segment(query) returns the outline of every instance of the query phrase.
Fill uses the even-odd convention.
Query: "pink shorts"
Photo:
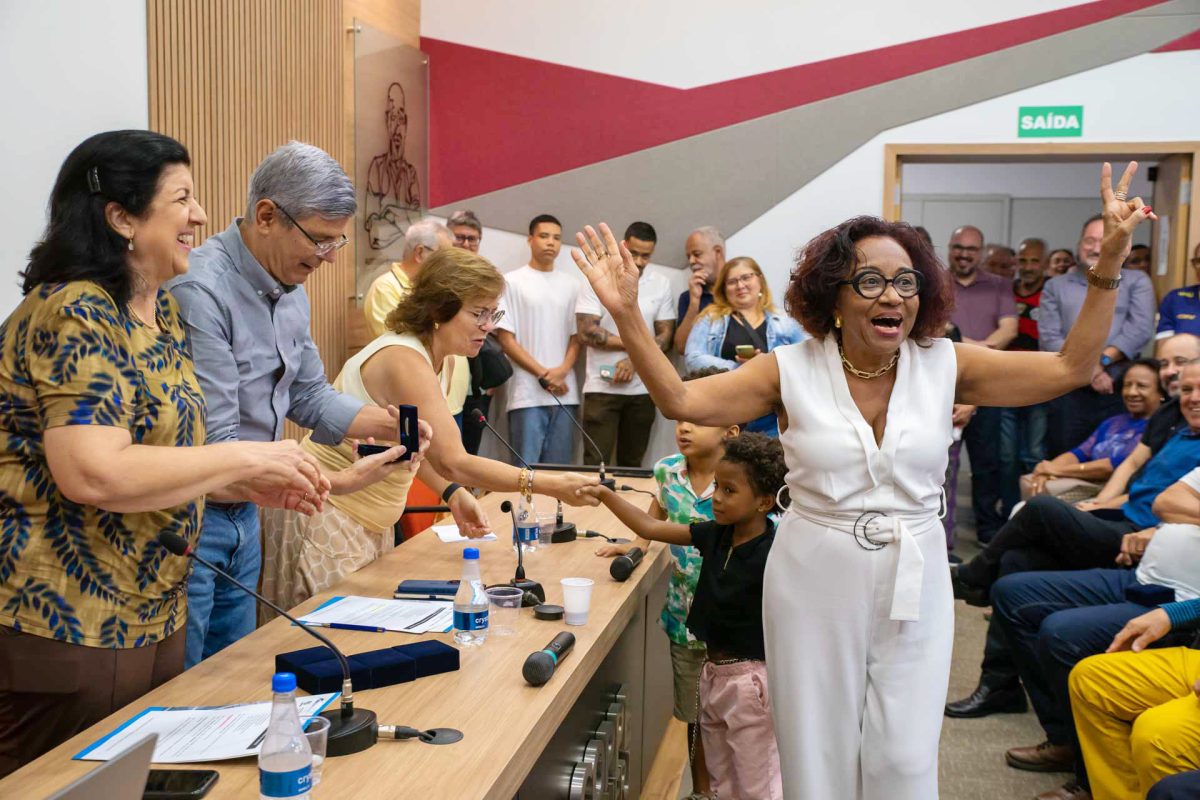
[[[768,696],[766,666],[764,661],[741,661],[728,664],[717,664],[710,661],[702,666],[700,678],[700,725],[706,763],[713,790],[721,800],[783,800],[782,783],[778,751]]]

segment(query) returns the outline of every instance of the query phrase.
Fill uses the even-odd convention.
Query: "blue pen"
[[[330,623],[322,626],[333,629],[344,630],[370,632],[375,632],[377,633],[386,632],[386,629],[382,627],[359,625],[338,623]]]

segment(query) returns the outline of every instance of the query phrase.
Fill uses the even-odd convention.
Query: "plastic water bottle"
[[[539,541],[540,525],[532,499],[521,495],[518,501],[515,516],[516,520],[513,536],[514,552],[518,546],[522,546],[526,555],[536,551]]]
[[[454,598],[453,614],[455,642],[463,646],[477,646],[483,644],[487,636],[489,617],[489,602],[481,577],[478,549],[468,547],[463,550],[463,567],[459,587]]]
[[[293,673],[276,673],[272,680],[273,701],[269,723],[258,757],[260,781],[260,800],[275,800],[282,797],[291,800],[309,800],[311,787],[312,751],[301,726],[295,700],[296,678]]]

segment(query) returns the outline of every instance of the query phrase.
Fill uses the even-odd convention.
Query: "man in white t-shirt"
[[[599,301],[589,284],[582,284],[575,310],[578,338],[587,349],[584,391],[583,426],[600,449],[598,453],[584,441],[584,464],[597,464],[602,461],[624,466],[640,467],[655,417],[655,406],[626,353],[611,316]],[[623,239],[639,271],[638,303],[647,327],[653,329],[658,346],[665,352],[671,347],[676,311],[669,281],[661,275],[645,272],[656,245],[656,231],[649,223],[639,221],[629,225]],[[615,445],[616,461],[609,462]]]
[[[561,249],[561,223],[550,214],[541,214],[530,222],[528,239],[531,255],[528,265],[507,274],[501,308],[506,312],[495,332],[496,339],[514,366],[514,374],[508,384],[508,417],[513,446],[527,463],[573,463],[574,425],[570,415],[577,413],[579,398],[574,366],[579,350],[579,343],[575,333],[574,311],[581,281],[577,275],[554,270],[554,262]],[[565,409],[559,407],[551,394],[557,397]]]

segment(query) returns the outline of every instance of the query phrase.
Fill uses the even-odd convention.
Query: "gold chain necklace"
[[[867,380],[873,379],[882,376],[894,368],[898,360],[899,351],[895,352],[889,362],[879,369],[872,372],[868,372],[857,368],[848,360],[844,353],[841,343],[839,342],[838,347],[839,355],[842,363],[845,369],[857,377]]]

